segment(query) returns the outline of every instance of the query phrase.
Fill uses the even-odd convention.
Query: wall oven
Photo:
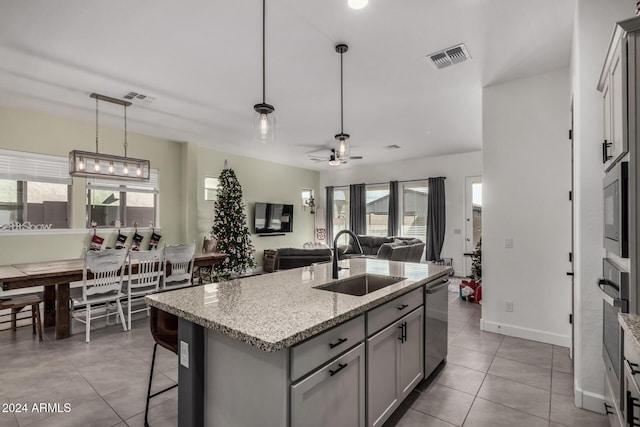
[[[621,379],[623,375],[622,338],[620,326],[618,320],[618,313],[628,313],[629,298],[629,273],[625,270],[616,266],[608,259],[603,259],[603,278],[599,279],[598,284],[602,292],[603,302],[603,358],[607,380],[611,388],[612,397],[617,408],[621,410],[624,406],[622,400],[623,396]]]
[[[628,162],[620,162],[610,169],[603,180],[604,210],[604,236],[603,243],[606,250],[624,258],[628,258]]]

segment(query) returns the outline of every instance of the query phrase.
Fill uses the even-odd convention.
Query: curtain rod
[[[401,180],[397,180],[398,183],[414,182],[419,181],[426,181],[430,178],[425,178],[421,179]],[[363,183],[366,185],[377,185],[388,184],[389,182],[388,180],[387,182],[373,183]],[[349,183],[348,185],[333,185],[333,187],[349,187]],[[446,177],[442,176],[440,177],[431,177],[434,178],[441,178],[446,179]],[[325,188],[327,187],[329,186],[325,186]]]

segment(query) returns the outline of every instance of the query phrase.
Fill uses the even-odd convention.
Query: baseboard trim
[[[576,407],[589,410],[597,413],[604,414],[604,407],[605,399],[603,395],[601,394],[594,393],[581,390],[582,389],[575,388],[574,391],[575,403]]]
[[[525,339],[546,343],[569,348],[571,347],[571,337],[569,336],[552,333],[545,331],[509,325],[488,321],[481,319],[480,326],[482,330]]]

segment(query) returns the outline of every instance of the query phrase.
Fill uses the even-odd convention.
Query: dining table
[[[61,339],[69,337],[71,332],[70,297],[70,283],[83,280],[83,270],[84,260],[80,259],[57,260],[40,262],[23,263],[8,265],[0,265],[0,282],[4,291],[37,287],[44,287],[44,316],[43,323],[45,327],[55,326],[56,339]],[[214,252],[196,253],[194,257],[194,269],[202,267],[210,267],[221,263],[227,256],[226,254]],[[131,264],[132,273],[135,273],[135,264]]]

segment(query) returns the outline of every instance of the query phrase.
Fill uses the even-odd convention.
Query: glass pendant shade
[[[337,136],[337,140],[336,144],[335,153],[336,159],[339,161],[345,161],[349,160],[350,156],[350,144],[347,137],[341,136]]]
[[[275,141],[275,121],[274,108],[267,104],[257,104],[254,108],[256,112],[254,115],[254,134],[255,140],[264,143],[269,143]]]

